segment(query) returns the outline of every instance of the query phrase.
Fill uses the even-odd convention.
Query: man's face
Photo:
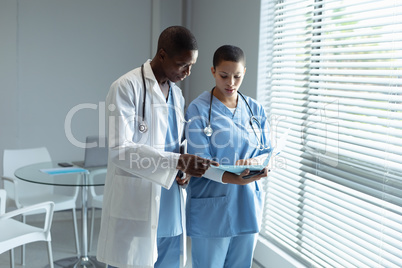
[[[171,57],[167,54],[163,63],[163,67],[166,77],[171,81],[176,83],[183,80],[190,75],[192,66],[195,64],[198,56],[198,50],[189,50],[175,56]]]

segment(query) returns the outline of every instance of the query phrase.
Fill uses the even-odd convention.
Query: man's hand
[[[176,168],[183,171],[185,173],[190,176],[201,177],[210,166],[211,165],[217,166],[219,165],[217,162],[190,154],[181,154]]]
[[[187,185],[189,183],[191,176],[190,176],[186,174],[183,178],[176,177],[176,180],[179,185],[184,186],[182,185]]]

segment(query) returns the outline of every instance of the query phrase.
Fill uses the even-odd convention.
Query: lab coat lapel
[[[158,84],[150,65],[150,60],[144,64],[144,73],[145,79],[149,82],[149,86],[146,90],[151,90],[150,94],[154,97],[152,103],[156,103],[160,104],[165,103],[166,105],[166,100]]]
[[[159,131],[152,131],[151,133],[152,145],[160,150],[164,150],[164,143],[166,135],[167,130],[168,114],[168,109],[166,101],[154,75],[150,65],[150,61],[147,61],[144,65],[144,74],[146,82],[147,89],[147,93],[149,97],[149,103],[147,100],[146,113],[151,116],[151,127]],[[160,120],[160,117],[164,117],[164,120]]]
[[[181,107],[181,101],[180,97],[181,95],[179,91],[180,91],[175,84],[176,83],[171,82],[171,88],[172,92],[171,96],[173,97],[173,101],[175,112],[177,125],[179,141],[181,142],[181,139],[184,127],[184,116],[183,112],[184,112]]]

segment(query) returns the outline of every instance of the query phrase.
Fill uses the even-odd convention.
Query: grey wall
[[[260,0],[207,0],[197,1],[193,0],[191,3],[191,28],[197,39],[199,46],[199,56],[196,64],[193,68],[189,84],[187,95],[187,102],[192,100],[205,91],[209,91],[215,84],[211,71],[213,54],[217,48],[222,45],[229,44],[238,46],[243,49],[246,55],[247,64],[247,71],[242,85],[240,89],[243,93],[252,97],[256,98],[257,78],[258,52],[259,30],[260,4]]]
[[[0,3],[0,148],[1,150],[0,159],[2,159],[2,155],[3,149],[7,147],[12,148],[16,148],[18,141],[18,102],[17,79],[17,45],[17,19],[16,21],[17,7],[14,0],[1,0]]]
[[[111,83],[121,75],[142,63],[151,56],[152,30],[157,31],[156,35],[167,26],[175,24],[182,24],[181,0],[160,1],[160,8],[155,10],[152,4],[159,1],[139,0],[58,0],[0,0],[0,139],[1,163],[3,149],[25,148],[46,146],[54,160],[62,160],[83,159],[84,150],[76,146],[70,141],[84,142],[86,135],[96,134],[103,131],[103,103]],[[71,136],[69,140],[65,130],[65,120],[68,115],[73,115],[71,121]],[[85,109],[78,109],[74,115],[71,110],[79,107]],[[159,25],[152,25],[152,21],[156,21]]]
[[[17,55],[18,71],[19,146],[24,147],[46,145],[54,158],[81,158],[82,149],[72,145],[71,140],[83,141],[86,135],[99,133],[99,102],[104,101],[110,83],[120,75],[129,70],[150,55],[150,19],[151,5],[146,1],[106,1],[92,0],[80,1],[27,0],[19,1],[18,10]],[[72,119],[70,140],[66,139],[64,124],[66,116],[73,107],[82,103],[94,104],[93,108],[80,109]],[[143,51],[143,54],[133,52],[134,50]],[[101,111],[101,123],[103,123],[103,111]]]

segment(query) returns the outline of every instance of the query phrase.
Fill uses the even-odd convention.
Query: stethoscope
[[[143,98],[142,117],[142,121],[139,125],[139,131],[140,133],[144,133],[148,131],[148,127],[145,121],[145,114],[146,96],[146,92],[147,90],[145,81],[144,70],[144,64],[142,64],[141,69],[142,78],[143,82],[144,94]],[[187,121],[183,118],[180,118],[181,121],[187,123],[191,121],[192,120]],[[173,90],[172,93],[173,95]]]
[[[142,64],[141,69],[142,78],[143,82],[144,91],[143,102],[142,117],[142,121],[139,125],[139,131],[140,133],[144,133],[147,132],[148,128],[148,127],[144,119],[145,117],[145,111],[146,95],[146,91],[147,91],[144,74],[144,64]]]
[[[257,138],[258,146],[257,146],[259,150],[263,150],[269,148],[269,146],[267,147],[264,142],[262,135],[262,129],[261,125],[259,121],[254,115],[250,106],[246,99],[242,93],[238,91],[238,93],[242,98],[246,104],[251,115],[249,122],[252,129]],[[211,116],[212,110],[213,92],[215,88],[214,87],[211,91],[210,102],[208,119],[208,123],[206,127],[204,129],[204,133],[207,137],[211,137],[213,133],[213,130],[211,126]],[[256,131],[254,127],[254,124],[256,124],[261,134],[259,138]]]

